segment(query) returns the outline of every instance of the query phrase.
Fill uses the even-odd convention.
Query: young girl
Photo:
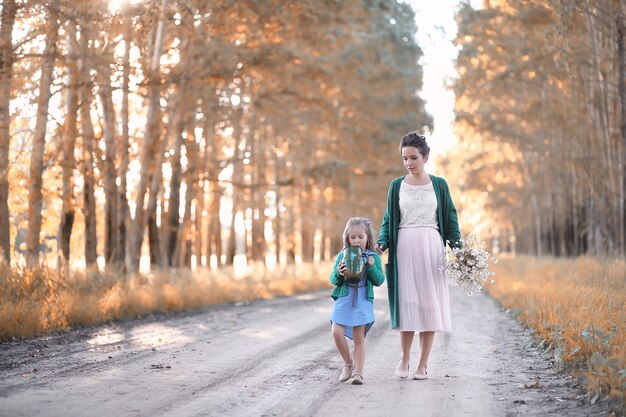
[[[360,247],[367,260],[363,277],[357,284],[348,284],[343,276],[347,268],[343,258],[343,249],[337,256],[333,270],[330,276],[330,282],[336,286],[331,295],[335,302],[331,315],[332,333],[336,346],[344,362],[339,379],[340,382],[345,382],[353,376],[352,384],[359,385],[363,383],[363,370],[365,358],[365,337],[374,322],[373,300],[374,298],[373,285],[379,286],[383,283],[384,279],[379,255],[374,252],[374,242],[369,219],[356,217],[348,220],[343,233],[344,247],[356,246]],[[346,337],[354,340],[354,358],[351,357]]]

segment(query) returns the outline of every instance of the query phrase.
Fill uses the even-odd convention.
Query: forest
[[[287,5],[279,1],[225,1],[213,6],[203,1],[55,1],[4,1],[2,8],[0,79],[0,249],[7,263],[107,268],[129,272],[156,267],[218,267],[240,261],[270,265],[328,260],[341,248],[340,231],[346,219],[357,214],[380,221],[389,180],[403,173],[397,155],[397,140],[408,131],[427,132],[435,128],[419,93],[422,83],[421,50],[415,41],[415,15],[410,6],[396,1],[300,1]],[[449,81],[455,96],[457,144],[439,162],[455,193],[464,231],[480,233],[496,251],[562,256],[624,254],[626,109],[623,6],[620,1],[487,1],[481,10],[462,2],[457,12],[457,77]]]
[[[138,272],[142,257],[158,268],[232,265],[238,255],[247,262],[276,264],[325,260],[341,248],[341,229],[350,215],[370,216],[379,223],[389,179],[402,173],[402,165],[396,162],[397,142],[405,132],[433,125],[418,94],[421,86],[420,49],[415,42],[414,14],[410,6],[394,1],[300,1],[287,5],[279,1],[225,1],[215,5],[205,1],[81,2],[59,1],[7,1],[3,2],[0,113],[0,247],[7,262],[23,260],[30,268],[41,263]]]
[[[534,255],[575,256],[590,254],[596,256],[625,256],[626,103],[625,6],[623,1],[504,0],[484,2],[486,7],[476,11],[466,4],[461,6],[456,17],[459,29],[455,40],[459,53],[456,67],[459,75],[451,84],[456,96],[455,114],[459,143],[448,157],[450,172],[463,189],[463,199],[470,211],[484,212],[482,230],[489,230],[505,249]]]

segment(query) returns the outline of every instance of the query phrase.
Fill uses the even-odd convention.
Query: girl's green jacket
[[[366,265],[367,281],[367,297],[369,301],[373,302],[374,296],[373,286],[380,286],[384,281],[384,275],[382,271],[381,260],[380,256],[373,252],[368,251],[367,254],[373,256],[375,262],[372,266]],[[332,272],[330,275],[330,283],[336,286],[330,296],[335,300],[349,294],[349,287],[343,276],[339,274],[338,267],[343,257],[343,250],[338,253]]]
[[[398,227],[400,219],[399,198],[400,186],[404,176],[392,180],[389,189],[387,206],[380,229],[380,234],[377,244],[383,245],[383,250],[389,249],[388,262],[385,266],[385,273],[387,280],[391,327],[396,329],[399,324],[398,309],[397,274],[396,257],[397,249]],[[448,185],[444,178],[430,175],[437,201],[437,207],[438,229],[443,241],[452,247],[461,245],[461,238],[456,209],[451,199]]]

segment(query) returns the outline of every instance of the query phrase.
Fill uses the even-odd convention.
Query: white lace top
[[[437,209],[437,201],[432,181],[424,185],[412,185],[402,181],[399,194],[400,220],[399,227],[432,227],[438,230]]]

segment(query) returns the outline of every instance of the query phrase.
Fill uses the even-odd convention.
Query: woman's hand
[[[343,276],[347,269],[346,265],[344,260],[342,260],[339,265],[338,268],[338,270],[339,274]]]
[[[379,243],[376,243],[375,246],[375,250],[380,256],[384,250],[383,245]]]

